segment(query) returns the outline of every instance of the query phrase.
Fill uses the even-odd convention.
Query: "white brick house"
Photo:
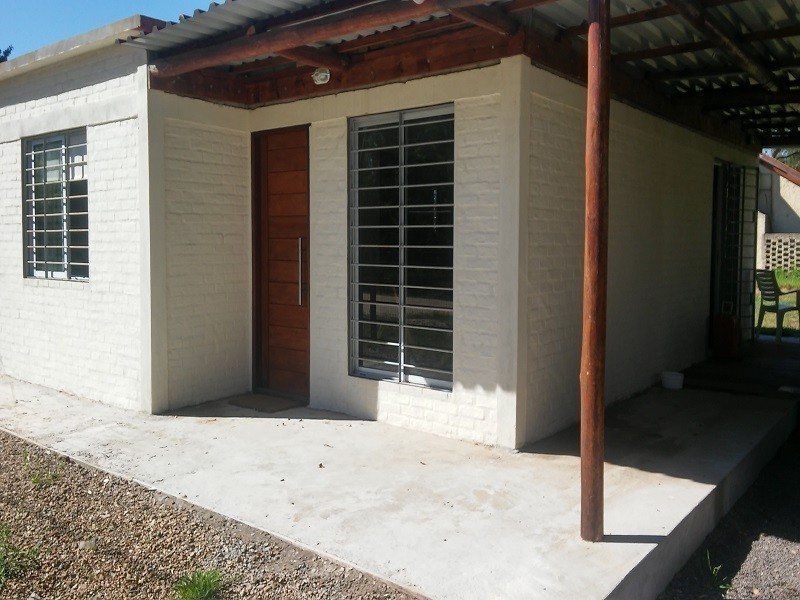
[[[581,86],[531,64],[528,56],[518,53],[429,76],[376,84],[257,106],[232,106],[157,89],[148,74],[147,44],[113,42],[140,34],[142,20],[137,16],[0,66],[0,373],[130,409],[159,413],[272,385],[257,382],[257,338],[291,328],[285,323],[258,324],[265,315],[254,305],[259,267],[255,200],[260,172],[255,149],[260,133],[307,126],[307,234],[297,235],[300,260],[280,259],[274,268],[300,269],[290,288],[307,315],[308,342],[270,359],[307,361],[305,394],[311,406],[462,439],[514,448],[554,432],[577,419],[583,246],[585,91]],[[655,384],[660,371],[680,369],[706,358],[712,263],[711,233],[715,163],[754,166],[757,156],[749,148],[724,143],[619,102],[612,107],[607,394],[611,402]],[[418,227],[451,227],[451,264],[435,262],[419,268],[443,271],[443,284],[416,284],[438,303],[426,305],[429,335],[421,349],[413,344],[411,317],[364,342],[359,331],[374,324],[358,310],[367,301],[358,295],[362,226],[353,220],[368,208],[357,199],[363,169],[352,165],[372,116],[399,123],[430,107],[452,125],[451,169],[452,208],[428,210],[453,222]],[[39,172],[45,177],[51,162],[36,163],[36,143],[85,131],[85,172],[88,194],[88,261],[76,260],[68,238],[42,250],[35,239]],[[70,142],[63,141],[60,164],[64,223],[71,222]],[[401,350],[396,377],[365,349],[371,343]],[[400,262],[409,278],[385,294],[411,299],[416,275]],[[401,314],[410,315],[419,306],[396,299]],[[298,371],[285,366],[266,368],[296,379]],[[430,313],[451,315],[431,327]],[[61,248],[64,258],[51,260],[50,247]],[[415,144],[403,138],[397,147],[408,152]]]

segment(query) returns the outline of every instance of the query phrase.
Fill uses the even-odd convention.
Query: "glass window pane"
[[[451,351],[453,346],[452,336],[452,332],[409,327],[404,327],[404,343],[410,346]]]
[[[395,345],[388,345],[370,342],[359,342],[358,344],[360,357],[367,359],[382,361],[399,362],[399,346]]]
[[[359,320],[386,323],[399,323],[399,305],[387,303],[393,300],[396,302],[398,298],[397,294],[383,293],[380,292],[373,295],[369,302],[360,302],[358,305],[358,311],[357,315]],[[366,299],[363,293],[360,299]],[[379,304],[385,300],[386,304]]]
[[[406,365],[413,367],[424,369],[431,369],[443,372],[452,372],[452,354],[447,352],[406,347],[404,351],[404,361]]]
[[[404,309],[406,324],[412,326],[431,327],[452,330],[452,312],[448,310],[438,310],[430,308],[413,308],[409,307]]]
[[[404,197],[406,204],[417,205],[448,205],[453,203],[453,184],[441,184],[436,185],[412,187],[404,189]]]
[[[454,216],[454,211],[452,206],[447,207],[409,207],[405,209],[405,224],[408,226],[442,226],[452,227]]]
[[[370,208],[368,209],[362,209],[358,211],[358,226],[395,226],[399,225],[399,209],[395,208]]]
[[[358,252],[358,259],[360,264],[372,264],[397,266],[399,263],[399,248],[381,248],[362,246]]]
[[[448,164],[424,165],[405,168],[405,184],[411,186],[415,185],[438,184],[446,184],[453,181],[453,163]]]
[[[407,147],[404,156],[406,165],[417,165],[431,163],[452,162],[454,158],[454,148],[453,143],[448,142],[425,144]]]
[[[359,190],[358,195],[358,205],[361,207],[374,207],[399,206],[399,190],[395,188],[389,188],[387,189],[381,189]]]

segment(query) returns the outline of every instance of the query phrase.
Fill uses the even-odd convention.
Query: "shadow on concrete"
[[[208,402],[167,412],[166,415],[193,418],[231,418],[254,419],[299,420],[354,421],[361,421],[361,419],[340,413],[312,409],[305,405],[307,401],[256,393],[247,393]]]
[[[620,401],[606,408],[605,463],[706,483],[717,483],[740,461],[745,459],[751,449],[762,447],[772,454],[794,425],[796,410],[792,410],[792,401],[780,398],[750,397],[731,394],[710,394],[706,391],[686,389],[675,391],[654,387],[637,396]],[[579,428],[577,424],[541,441],[524,447],[521,452],[558,456],[579,456]]]

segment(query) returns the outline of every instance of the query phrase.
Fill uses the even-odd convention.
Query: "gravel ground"
[[[219,569],[228,581],[220,598],[260,598],[305,599],[342,598],[402,600],[413,598],[385,582],[288,544],[270,535],[130,482],[79,464],[0,432],[0,527],[8,528],[11,544],[22,549],[38,549],[38,564],[20,578],[7,580],[0,599],[28,600],[73,599],[143,599],[172,598],[175,580],[199,569]]]
[[[692,600],[708,598],[744,599],[748,598],[791,599],[800,598],[800,430],[796,430],[777,456],[765,469],[753,485],[722,520],[660,596],[661,600]]]
[[[0,591],[0,600],[141,599],[173,598],[172,587],[177,579],[198,569],[219,569],[228,581],[220,598],[260,598],[305,599],[342,598],[408,600],[415,598],[371,576],[293,546],[270,535],[134,483],[79,464],[0,432],[0,526],[10,530],[12,544],[22,549],[38,549],[38,564],[19,579],[10,579]],[[777,456],[661,594],[660,600],[698,600],[706,598],[747,598],[800,599],[800,430],[796,430]]]

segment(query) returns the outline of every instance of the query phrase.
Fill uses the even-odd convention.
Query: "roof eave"
[[[109,46],[116,44],[118,40],[141,35],[144,29],[149,30],[155,25],[163,26],[163,22],[143,15],[134,15],[92,30],[49,45],[4,62],[0,63],[0,81],[8,79],[84,54]]]

